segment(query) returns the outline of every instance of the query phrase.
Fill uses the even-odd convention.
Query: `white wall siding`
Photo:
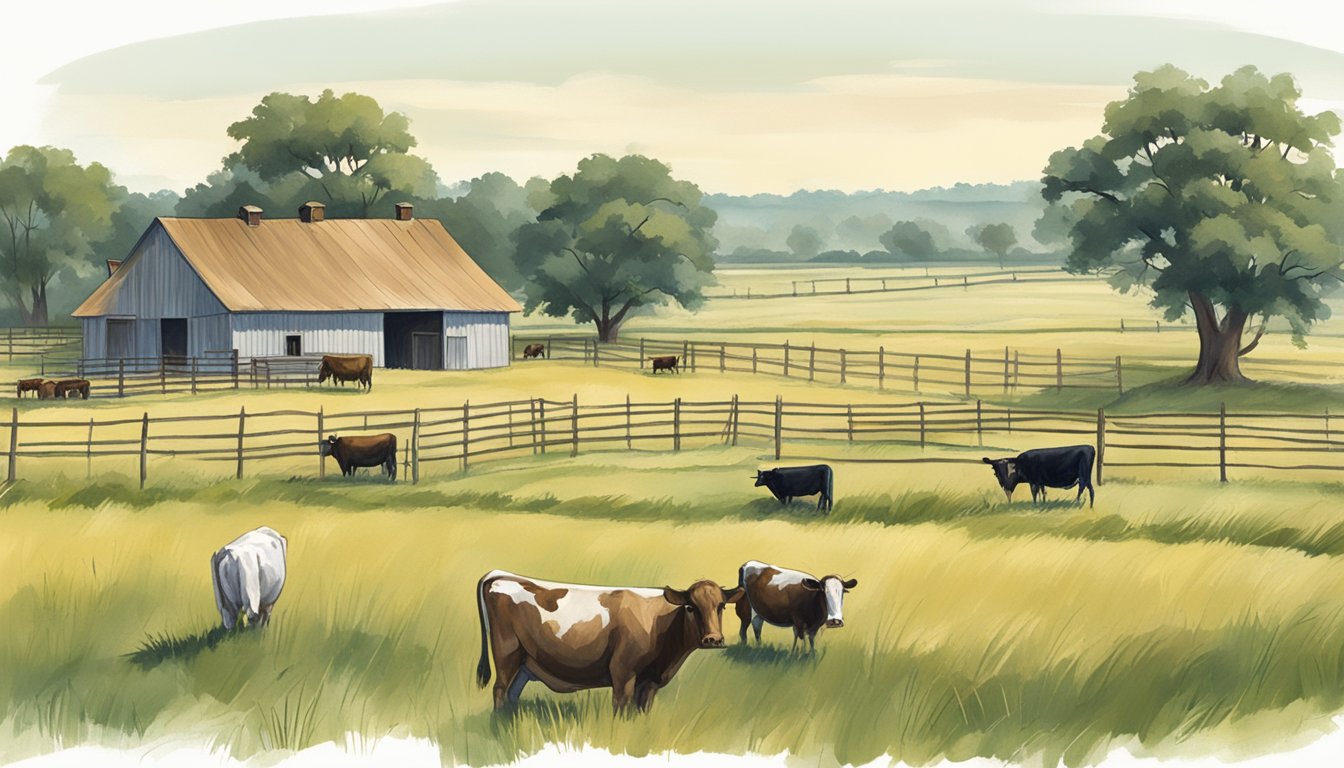
[[[444,312],[445,364],[452,368],[453,357],[446,341],[447,337],[467,337],[467,354],[466,367],[472,369],[502,367],[510,365],[509,313],[466,312]]]
[[[156,224],[131,256],[138,259],[137,263],[125,265],[130,268],[116,294],[113,306],[107,314],[148,318],[183,318],[222,314],[227,311],[196,273],[161,226]]]
[[[303,354],[371,354],[376,367],[383,366],[383,314],[379,312],[326,312],[320,313],[239,313],[231,316],[232,347],[237,348],[241,358],[285,355],[285,336],[300,334]]]

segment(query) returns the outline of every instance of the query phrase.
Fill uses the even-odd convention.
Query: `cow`
[[[65,399],[74,395],[88,400],[90,389],[90,382],[86,380],[77,378],[60,380],[56,382],[55,397],[59,399]]]
[[[57,382],[50,380],[43,380],[39,385],[37,391],[38,399],[46,400],[47,399],[55,399],[57,396]]]
[[[318,370],[318,384],[325,383],[329,377],[342,385],[348,381],[356,382],[371,391],[372,381],[373,358],[369,355],[323,355]]]
[[[481,654],[477,669],[477,685],[483,689],[491,679],[490,658],[493,653],[495,672],[494,707],[497,711],[517,702],[526,684],[536,679],[558,694],[610,686],[615,712],[647,711],[657,691],[667,685],[694,649],[723,649],[722,612],[726,604],[737,602],[744,594],[740,587],[725,590],[711,580],[695,581],[687,590],[607,587],[541,581],[494,569],[480,579],[476,587],[481,637]]]
[[[340,437],[334,434],[318,444],[321,457],[331,456],[335,457],[343,476],[352,476],[358,467],[382,467],[391,481],[396,482],[396,435],[389,433],[368,436]]]
[[[680,374],[677,356],[658,356],[650,358],[652,366],[652,371],[655,375],[660,371],[664,370]]]
[[[522,355],[524,359],[535,358],[546,358],[546,349],[545,345],[538,343],[525,345]]]
[[[216,552],[211,559],[211,570],[215,599],[225,630],[233,630],[241,620],[244,626],[265,626],[269,621],[273,608],[283,589],[286,575],[287,540],[269,527],[262,526],[240,536]]]
[[[1065,447],[1036,449],[1025,451],[1014,458],[992,459],[983,456],[982,461],[992,467],[994,474],[1008,501],[1012,501],[1012,494],[1018,484],[1026,482],[1031,490],[1033,502],[1045,500],[1046,487],[1068,489],[1078,485],[1077,501],[1081,502],[1084,489],[1089,493],[1089,507],[1094,506],[1095,492],[1090,478],[1095,460],[1095,448],[1089,445],[1078,445]]]
[[[811,465],[813,466],[778,468],[756,472],[755,487],[766,486],[781,504],[787,504],[795,497],[819,494],[816,511],[830,511],[833,505],[833,471],[828,465]]]
[[[766,623],[780,627],[791,627],[794,632],[794,652],[805,635],[811,649],[815,652],[815,636],[822,627],[839,628],[844,626],[842,609],[843,595],[857,586],[857,579],[844,579],[836,575],[828,575],[819,579],[809,574],[752,560],[742,565],[739,570],[739,585],[744,591],[744,597],[736,605],[736,613],[741,622],[739,635],[742,643],[746,644],[748,623],[752,626],[756,641],[760,644],[762,626]]]
[[[28,378],[17,380],[16,396],[22,398],[25,392],[33,392],[36,396],[43,381],[43,378]]]

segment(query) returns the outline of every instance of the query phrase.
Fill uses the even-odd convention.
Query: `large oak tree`
[[[1329,148],[1341,125],[1334,113],[1305,114],[1298,105],[1301,93],[1291,75],[1266,76],[1251,66],[1240,69],[1213,86],[1177,68],[1168,66],[1138,74],[1127,98],[1107,105],[1102,134],[1052,155],[1044,173],[1044,197],[1053,204],[1069,206],[1071,248],[1067,267],[1076,273],[1106,271],[1120,291],[1147,285],[1153,292],[1152,304],[1172,319],[1193,312],[1200,344],[1197,363],[1187,382],[1197,384],[1244,380],[1238,360],[1256,347],[1271,317],[1286,318],[1296,343],[1329,312],[1321,296],[1338,285],[1341,260],[1341,209],[1344,187]],[[1242,335],[1256,317],[1260,326],[1248,343]]]

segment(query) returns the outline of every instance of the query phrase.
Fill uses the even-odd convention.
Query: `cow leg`
[[[740,599],[734,606],[736,614],[740,622],[740,629],[739,633],[741,641],[744,645],[747,641],[747,629],[752,617],[752,612],[748,600],[744,599]]]
[[[274,603],[270,604],[264,604],[260,606],[259,622],[259,626],[265,627],[269,621]]]
[[[509,705],[516,705],[520,699],[523,690],[528,682],[536,679],[530,672],[524,664],[518,671],[512,682],[508,687],[506,699]]]
[[[757,614],[753,614],[752,619],[752,626],[755,638],[758,645],[761,643],[761,637],[764,621],[763,617]]]
[[[636,683],[635,675],[623,671],[619,674],[612,673],[613,707],[616,714],[623,714],[628,712],[634,699]]]
[[[496,680],[493,688],[494,708],[497,711],[504,709],[508,704],[515,703],[526,680],[515,688],[515,679],[521,675],[525,674],[523,664],[524,656],[517,638],[502,634],[495,636],[492,630],[491,643],[495,666]]]
[[[656,681],[649,680],[638,683],[635,689],[635,706],[637,711],[644,712],[650,708],[653,702],[654,698],[660,687]]]
[[[810,652],[815,653],[815,638],[817,631],[816,629],[809,629],[807,635],[809,643]]]

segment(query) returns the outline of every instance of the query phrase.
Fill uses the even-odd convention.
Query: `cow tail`
[[[826,474],[826,487],[827,509],[828,513],[833,507],[833,502],[834,498],[833,491],[833,478],[834,474],[833,469],[828,466]]]
[[[479,581],[476,589],[477,593],[478,612],[481,637],[481,653],[476,673],[477,686],[483,688],[489,683],[491,676],[488,640],[489,642],[489,622],[484,601],[484,589],[489,573]]]

